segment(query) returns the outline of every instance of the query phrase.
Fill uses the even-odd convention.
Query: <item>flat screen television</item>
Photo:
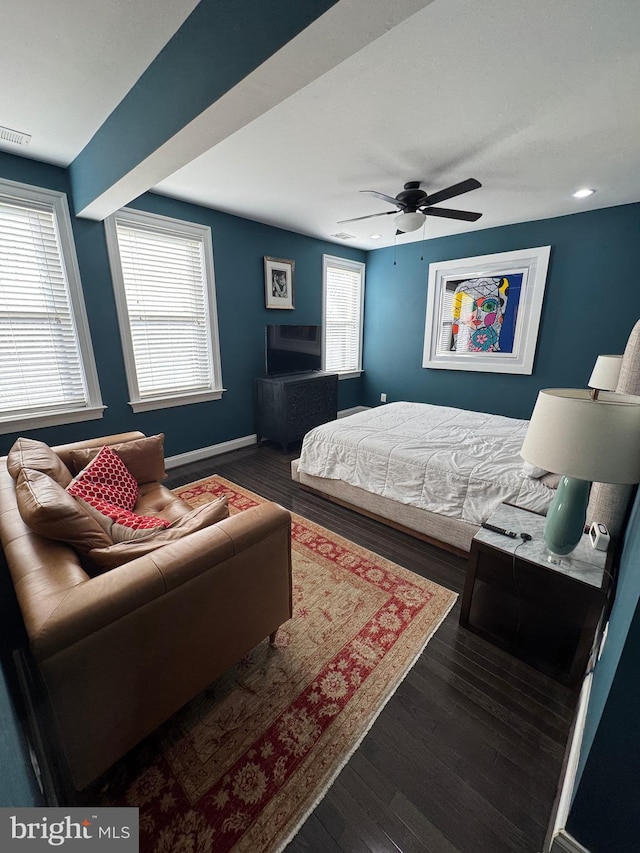
[[[322,370],[322,327],[318,325],[301,325],[280,324],[266,326],[265,332],[266,376],[277,376],[298,373],[318,371]]]

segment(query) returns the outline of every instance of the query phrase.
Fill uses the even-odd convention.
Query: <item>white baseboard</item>
[[[168,469],[191,463],[256,444],[257,440],[257,435],[253,434],[217,444],[205,447],[168,457],[165,460],[165,467]],[[343,410],[338,412],[338,419],[367,409],[370,407],[362,406],[358,406]]]
[[[590,851],[578,842],[565,830],[561,830],[555,837],[551,849],[551,853],[590,853]]]
[[[582,742],[584,734],[589,700],[593,679],[593,674],[589,673],[585,678],[582,685],[575,716],[575,722],[559,801],[554,823],[554,838],[558,832],[564,832],[573,795]]]
[[[200,461],[204,459],[239,449],[257,444],[257,436],[254,434],[213,445],[205,447],[168,457],[165,460],[165,465],[167,469],[174,468],[186,464]]]

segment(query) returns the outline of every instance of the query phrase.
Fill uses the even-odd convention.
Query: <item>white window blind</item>
[[[331,372],[346,373],[354,373],[362,370],[362,335],[364,280],[365,264],[325,255],[323,261],[324,303],[324,369]]]
[[[442,292],[442,307],[440,312],[441,322],[437,345],[437,352],[450,352],[452,348],[453,322],[453,298],[457,282],[446,284]]]
[[[25,427],[42,426],[101,416],[102,410],[72,238],[66,199],[62,194],[2,181],[0,188],[0,430],[7,432]]]
[[[213,262],[209,228],[139,212],[126,211],[114,216],[108,230],[111,262],[132,405],[136,411],[217,398],[222,394],[213,285]]]

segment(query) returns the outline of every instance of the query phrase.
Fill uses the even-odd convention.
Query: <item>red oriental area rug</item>
[[[140,808],[140,850],[149,853],[227,853],[273,853],[283,849],[327,790],[455,602],[457,595],[299,516],[292,515],[293,618],[279,629],[275,648],[264,642],[163,726],[159,732],[115,767],[104,805],[128,805]],[[231,512],[243,511],[264,499],[216,475],[174,491],[194,506],[228,494]]]

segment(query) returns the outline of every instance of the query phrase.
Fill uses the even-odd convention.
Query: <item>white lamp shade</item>
[[[545,389],[539,393],[520,454],[526,461],[552,472],[583,480],[607,483],[640,483],[640,397],[604,392],[595,401],[587,389]]]
[[[415,231],[421,227],[426,219],[425,214],[418,212],[410,212],[408,213],[403,213],[394,218],[394,222],[398,230],[405,232]]]
[[[589,387],[596,389],[612,391],[616,389],[622,362],[622,355],[600,355],[597,359],[588,383]]]

